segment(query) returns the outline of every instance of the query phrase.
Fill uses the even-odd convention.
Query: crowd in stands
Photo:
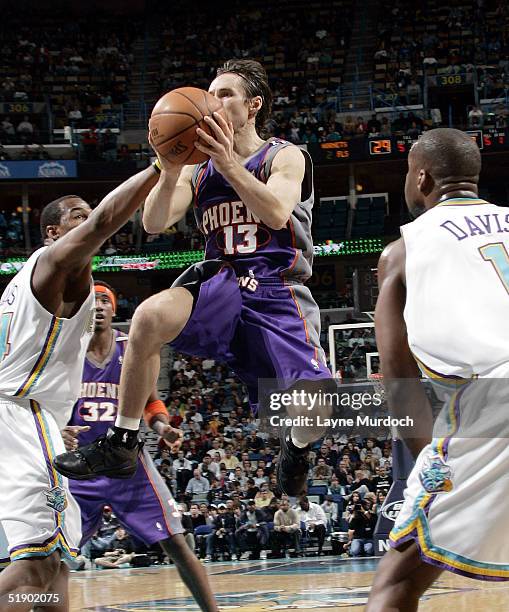
[[[191,358],[176,354],[171,371],[170,392],[166,401],[172,425],[184,430],[184,441],[180,450],[173,455],[165,444],[160,442],[155,462],[158,470],[180,505],[186,538],[191,548],[207,561],[221,557],[228,559],[280,557],[289,551],[294,557],[311,550],[321,555],[333,549],[337,554],[368,555],[373,554],[373,531],[381,506],[392,483],[392,457],[390,440],[350,438],[338,431],[314,446],[308,484],[308,495],[297,499],[280,494],[275,476],[278,442],[259,429],[259,423],[250,412],[245,388],[225,365],[219,365],[212,360]],[[99,565],[111,567],[127,562],[118,560],[119,553],[113,554],[118,544],[104,543],[104,535],[119,539],[111,522],[111,511],[106,508],[106,523],[93,540],[94,555],[100,559]],[[336,531],[345,534],[341,547],[333,546]],[[131,549],[122,548],[128,556]],[[105,557],[105,549],[113,553]]]
[[[97,14],[70,20],[54,11],[33,11],[29,14],[4,8],[2,16],[3,26],[0,35],[0,102],[29,108],[32,103],[44,104],[37,114],[10,116],[4,118],[0,138],[2,144],[47,142],[47,117],[49,109],[53,116],[53,128],[59,128],[69,125],[78,128],[86,128],[107,121],[121,112],[121,106],[126,100],[133,60],[132,44],[140,29],[136,19],[108,17]]]
[[[191,83],[207,88],[215,73],[215,68],[227,58],[255,58],[262,62],[268,71],[274,98],[274,109],[292,104],[300,108],[310,108],[326,100],[328,92],[334,92],[341,81],[344,68],[345,53],[349,43],[354,5],[350,0],[337,0],[330,2],[315,0],[311,11],[309,4],[299,0],[287,0],[271,7],[270,19],[266,18],[258,3],[252,1],[225,2],[224,6],[208,5],[198,12],[189,12],[187,5],[162,21],[160,92]]]
[[[437,85],[436,75],[465,75],[465,83],[474,83],[476,78],[480,98],[492,98],[507,91],[509,84],[509,40],[506,35],[509,16],[508,4],[500,0],[465,0],[444,5],[436,0],[416,2],[410,5],[402,0],[380,2],[378,25],[378,45],[374,55],[375,65],[375,86],[380,90],[384,90],[386,100],[401,104],[421,104],[424,87],[424,77],[430,77],[430,85]]]

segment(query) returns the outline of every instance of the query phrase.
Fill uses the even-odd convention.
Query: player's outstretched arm
[[[192,174],[195,166],[191,165],[183,166],[172,164],[158,156],[161,173],[157,183],[150,192],[145,202],[143,214],[143,223],[145,231],[152,234],[160,233],[183,218],[193,199],[192,184],[191,185]]]
[[[159,176],[152,166],[133,176],[107,195],[82,223],[58,238],[40,255],[32,277],[32,284],[35,296],[47,310],[58,316],[68,316],[64,304],[80,304],[90,292],[91,259],[108,237],[112,235],[125,224],[144,200],[157,181]]]
[[[412,429],[398,432],[404,440],[414,456],[418,455],[422,448],[431,441],[433,424],[431,408],[423,386],[420,382],[420,371],[408,345],[407,332],[404,316],[404,310],[406,299],[405,272],[405,245],[402,238],[386,247],[380,258],[378,270],[379,294],[375,311],[375,323],[376,341],[380,356],[380,363],[387,394],[389,408],[392,415],[397,418],[411,417],[415,425]]]
[[[278,152],[274,158],[269,179],[266,184],[256,178],[239,162],[233,150],[233,131],[232,124],[225,121],[218,113],[214,113],[215,121],[208,117],[204,118],[214,133],[215,139],[198,128],[197,133],[200,139],[194,146],[210,156],[217,170],[226,178],[247,208],[272,229],[281,229],[285,227],[296,205],[300,201],[302,180],[305,174],[305,159],[300,149],[295,146],[288,146]]]

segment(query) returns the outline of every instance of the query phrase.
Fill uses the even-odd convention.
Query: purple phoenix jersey
[[[92,536],[100,525],[104,505],[111,506],[119,520],[130,534],[150,545],[179,533],[183,533],[178,509],[168,489],[147,452],[140,455],[137,473],[130,480],[118,480],[102,477],[89,481],[69,481],[70,488],[81,509],[83,538],[82,544]],[[87,354],[82,378],[81,395],[74,407],[69,425],[82,426],[87,425],[91,427],[90,431],[80,434],[80,444],[88,444],[107,431],[115,421],[118,404],[118,393],[122,363],[126,344],[127,336],[113,329],[113,341],[110,353],[103,363],[97,363]]]
[[[245,206],[231,186],[209,161],[197,167],[193,177],[195,200],[195,215],[198,226],[206,238],[205,258],[228,261],[233,267],[238,277],[261,277],[265,279],[292,280],[302,283],[311,276],[313,249],[311,234],[311,212],[313,204],[313,186],[312,165],[308,153],[303,151],[306,162],[306,172],[301,191],[301,200],[296,206],[286,227],[280,230],[273,230],[265,224]],[[277,153],[292,143],[277,139],[271,139],[263,144],[244,164],[246,169],[264,183],[268,180],[273,160]]]
[[[319,341],[320,329],[319,310],[308,288],[303,283],[311,276],[313,249],[311,234],[311,214],[313,203],[313,183],[311,159],[306,151],[302,151],[306,166],[300,197],[286,226],[279,230],[272,230],[246,207],[227,180],[215,169],[212,160],[197,166],[193,174],[194,210],[198,226],[206,237],[205,261],[193,265],[176,280],[172,287],[183,286],[192,293],[194,300],[193,312],[182,332],[171,344],[176,350],[195,356],[212,358],[228,363],[248,387],[252,407],[255,412],[261,400],[260,390],[265,397],[267,388],[263,380],[275,381],[278,389],[286,388],[301,380],[331,379]],[[294,145],[283,140],[271,139],[263,144],[244,164],[247,170],[264,183],[269,179],[274,158],[283,148]]]

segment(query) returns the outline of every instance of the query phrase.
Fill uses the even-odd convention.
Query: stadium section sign
[[[42,179],[74,178],[77,177],[77,165],[75,160],[46,160],[44,161],[4,161],[0,162],[0,180]]]

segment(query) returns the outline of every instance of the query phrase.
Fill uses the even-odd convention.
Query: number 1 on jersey
[[[10,330],[10,326],[13,314],[12,311],[8,313],[4,313],[0,318],[0,362],[9,354],[10,350],[9,336]]]
[[[480,247],[479,251],[484,260],[491,263],[503,284],[507,292],[509,293],[509,254],[506,247],[503,243],[493,243]]]

